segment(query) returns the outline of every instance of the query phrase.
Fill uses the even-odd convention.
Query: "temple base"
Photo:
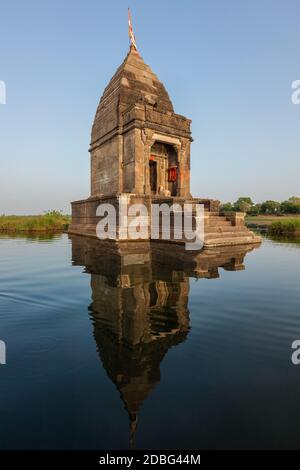
[[[96,215],[97,209],[100,205],[108,204],[115,209],[116,219],[116,227],[114,239],[117,241],[131,241],[135,242],[143,240],[160,241],[179,244],[185,244],[187,240],[184,235],[179,239],[174,237],[173,223],[174,219],[171,213],[171,227],[170,238],[163,239],[161,227],[159,227],[159,238],[152,238],[151,233],[151,226],[148,227],[146,235],[133,239],[121,228],[120,220],[124,215],[120,206],[129,208],[136,204],[141,204],[146,207],[149,215],[151,211],[152,204],[167,204],[169,207],[176,204],[183,208],[184,204],[202,204],[204,207],[204,247],[212,247],[256,244],[261,242],[261,237],[249,230],[245,225],[245,213],[231,212],[220,213],[219,208],[219,201],[193,198],[186,199],[175,197],[153,197],[129,193],[123,194],[115,194],[103,197],[92,197],[85,200],[72,202],[72,222],[69,228],[69,233],[79,235],[97,238],[97,224],[103,218]],[[195,215],[193,212],[192,219],[193,217],[192,225],[195,229]],[[132,221],[134,217],[128,217],[128,222]]]

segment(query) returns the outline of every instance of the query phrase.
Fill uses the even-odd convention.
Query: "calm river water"
[[[0,449],[126,449],[130,446],[146,449],[300,448],[300,367],[291,363],[291,343],[300,337],[300,243],[265,240],[260,247],[253,250],[249,247],[206,251],[196,256],[181,249],[158,244],[142,244],[115,246],[83,238],[58,235],[42,239],[0,237],[0,339],[6,343],[6,365],[0,365]]]

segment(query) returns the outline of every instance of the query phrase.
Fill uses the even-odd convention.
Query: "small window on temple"
[[[170,167],[172,168],[168,168],[168,181],[171,182],[175,182],[177,179],[177,167]]]

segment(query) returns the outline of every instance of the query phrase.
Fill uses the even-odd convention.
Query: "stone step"
[[[226,217],[222,216],[213,216],[209,215],[211,216],[207,217],[207,220],[214,221],[223,221],[231,223]]]
[[[206,226],[205,224],[204,229],[206,233],[224,233],[228,232],[232,233],[237,232],[246,232],[248,231],[247,228],[243,227],[231,226],[233,225],[225,226]]]
[[[210,226],[232,226],[232,225],[229,221],[223,220],[217,220],[219,221],[211,220],[205,220],[205,225]]]
[[[224,233],[218,232],[220,233],[211,232],[209,233],[205,232],[204,237],[204,238],[205,243],[210,243],[212,239],[213,240],[215,241],[222,242],[223,238],[225,241],[230,240],[234,241],[240,238],[244,238],[244,237],[248,238],[249,241],[253,239],[255,237],[248,231],[239,231],[237,232],[222,232]],[[187,233],[181,235],[178,240],[181,240],[182,242],[187,241],[191,241],[191,239],[185,237],[188,236],[189,238],[189,233],[185,232]],[[171,230],[170,235],[170,240],[174,240],[174,234]],[[163,233],[159,232],[158,239],[162,240],[162,234]]]
[[[232,225],[230,221],[219,219],[221,220],[205,219],[205,221],[207,224],[214,225]]]
[[[230,226],[209,226],[205,224],[204,226],[204,230],[205,236],[209,236],[207,235],[219,237],[226,236],[226,235],[231,236],[235,234],[245,234],[249,233],[249,230],[245,227],[239,227],[228,225]],[[153,224],[152,229],[158,231],[161,235],[162,231],[162,226],[160,225]],[[173,225],[170,225],[170,233],[173,234],[174,230],[174,229]],[[196,227],[196,226],[193,225],[192,230],[195,231]],[[185,230],[189,230],[189,228],[185,226]],[[184,231],[184,227],[183,226],[182,231]]]
[[[245,236],[234,237],[230,236],[229,238],[222,237],[224,238],[211,238],[205,239],[205,241],[204,245],[207,246],[217,246],[228,245],[247,244],[260,243],[259,237],[252,236],[248,235],[243,235]]]
[[[234,238],[242,236],[253,236],[250,231],[245,230],[245,231],[238,230],[240,231],[234,231],[214,232],[205,232],[205,239],[210,238],[225,238],[232,237]]]

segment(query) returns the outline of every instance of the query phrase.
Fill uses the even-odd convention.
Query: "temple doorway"
[[[178,196],[178,157],[176,148],[173,145],[156,141],[151,147],[149,163],[150,188],[152,195],[157,194],[164,196]]]
[[[149,163],[150,167],[150,186],[152,194],[156,194],[157,192],[157,162],[155,161],[151,161],[150,159]]]

